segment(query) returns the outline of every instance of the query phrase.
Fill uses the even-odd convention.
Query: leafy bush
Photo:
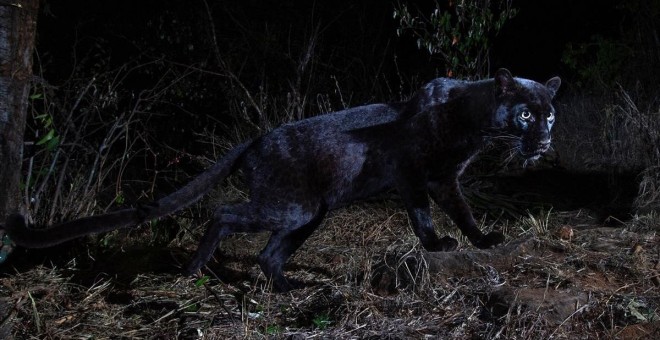
[[[481,78],[488,75],[490,41],[501,29],[507,21],[515,16],[517,11],[512,6],[512,0],[463,0],[457,2],[451,1],[441,4],[436,2],[435,7],[427,18],[420,9],[413,14],[406,3],[398,4],[394,11],[394,18],[399,20],[399,27],[396,32],[400,36],[406,33],[410,33],[416,38],[417,46],[420,50],[426,50],[430,55],[439,57],[445,65],[447,76],[454,76],[462,78]]]

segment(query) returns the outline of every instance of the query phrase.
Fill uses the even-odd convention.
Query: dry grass
[[[562,165],[574,170],[603,170],[614,173],[628,171],[639,173],[641,185],[635,205],[640,212],[647,212],[660,208],[660,117],[659,95],[651,96],[652,100],[634,97],[635,91],[630,91],[620,86],[611,92],[611,97],[575,95],[559,104],[563,117],[559,119],[554,138],[562,142],[555,144]]]
[[[458,252],[429,254],[421,249],[409,228],[407,218],[396,202],[365,203],[335,212],[290,261],[288,275],[307,282],[306,288],[285,294],[274,294],[256,265],[255,258],[267,235],[236,235],[224,243],[209,267],[222,281],[214,279],[202,284],[169,271],[129,270],[136,261],[136,255],[106,252],[97,261],[112,265],[89,267],[90,260],[82,256],[58,265],[40,265],[27,270],[4,275],[0,282],[3,297],[0,302],[5,308],[2,330],[16,338],[196,338],[202,339],[249,338],[422,338],[426,337],[449,338],[652,338],[659,331],[660,295],[660,239],[657,234],[660,229],[657,217],[639,216],[623,228],[601,228],[583,212],[547,213],[513,223],[507,231],[509,244],[490,251],[475,250],[465,245]],[[151,254],[148,248],[140,249],[146,267],[158,268],[163,261],[173,267],[190,256],[172,244],[167,250]],[[567,226],[572,228],[574,236],[566,241],[558,236],[555,231]],[[445,225],[441,216],[437,216],[438,225]]]

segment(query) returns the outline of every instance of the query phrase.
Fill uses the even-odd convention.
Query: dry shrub
[[[651,210],[660,210],[660,166],[651,166],[643,171],[640,176],[642,177],[640,184],[639,196],[636,198],[635,205],[642,212],[647,212]]]
[[[602,96],[575,95],[560,102],[562,117],[556,131],[555,146],[563,166],[576,171],[585,171],[594,170],[607,171],[613,174],[632,171],[639,174],[640,187],[635,206],[639,211],[647,211],[658,207],[660,182],[660,109],[656,101],[634,96],[620,85],[611,97]]]
[[[25,206],[29,216],[40,225],[48,225],[59,221],[106,211],[111,207],[150,197],[153,187],[154,173],[149,171],[157,162],[157,152],[151,147],[154,140],[149,124],[154,117],[153,110],[172,87],[185,76],[172,73],[164,74],[161,80],[151,88],[133,94],[127,88],[125,80],[149,65],[143,65],[127,64],[117,70],[109,71],[78,79],[71,79],[56,88],[43,81],[34,84],[31,105],[32,118],[26,138],[27,152],[26,172],[24,183]],[[132,174],[126,178],[127,171]]]

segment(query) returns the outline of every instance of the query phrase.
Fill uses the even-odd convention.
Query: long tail
[[[192,204],[200,199],[211,190],[214,186],[232,173],[235,169],[238,160],[253,142],[251,141],[242,144],[229,151],[226,155],[217,162],[179,190],[150,204],[133,208],[128,208],[100,215],[96,215],[62,223],[48,228],[40,229],[29,228],[26,224],[24,216],[17,214],[8,215],[4,228],[12,241],[18,245],[29,248],[44,248],[56,245],[82,236],[134,226],[145,221],[159,218],[171,214]]]

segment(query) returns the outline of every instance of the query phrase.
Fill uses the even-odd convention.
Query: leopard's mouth
[[[530,147],[524,144],[519,146],[519,152],[522,157],[527,160],[537,160],[550,149],[550,145],[549,141],[544,143],[537,143],[535,148]]]
[[[538,160],[543,154],[544,153],[539,152],[538,153],[524,154],[523,153],[523,158],[524,156],[525,160],[534,161]]]
[[[531,151],[527,151],[521,148],[519,151],[520,155],[525,159],[534,161],[539,159],[543,154],[548,151],[549,147],[542,147]]]

